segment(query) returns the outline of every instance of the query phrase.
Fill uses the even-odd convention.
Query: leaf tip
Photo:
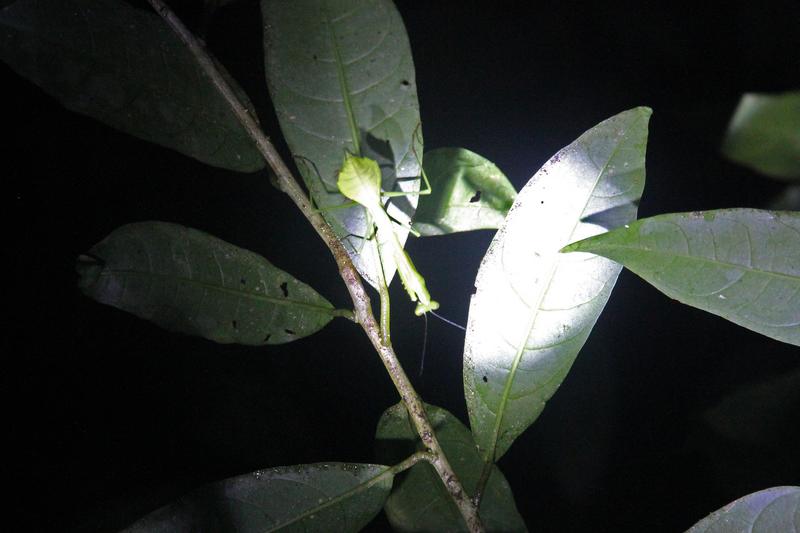
[[[567,245],[563,247],[559,250],[559,253],[568,253],[578,251],[580,251],[582,241],[578,241]]]

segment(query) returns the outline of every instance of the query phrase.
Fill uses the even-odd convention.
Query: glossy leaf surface
[[[558,253],[564,245],[634,220],[645,179],[644,161],[650,109],[642,107],[623,112],[597,125],[550,159],[523,188],[485,255],[476,279],[476,293],[472,296],[465,343],[464,384],[472,431],[486,461],[495,461],[503,455],[516,437],[535,421],[568,372],[602,310],[621,268],[604,258],[576,257]]]
[[[154,13],[134,8],[120,0],[21,0],[0,11],[0,57],[20,74],[42,88],[69,109],[96,119],[129,134],[173,149],[211,165],[244,172],[253,172],[265,166],[262,158],[219,94],[197,65],[190,53],[163,21]],[[241,100],[251,109],[252,105],[234,81],[229,79]]]
[[[779,179],[796,180],[800,179],[800,90],[775,95],[748,93],[742,97],[728,127],[722,146],[722,153],[730,159],[766,175]]]
[[[199,336],[218,342],[254,345],[285,343],[311,334],[319,330],[341,311],[334,310],[331,304],[307,285],[274,266],[261,256],[194,229],[163,222],[142,222],[123,226],[115,230],[78,260],[79,286],[85,294],[98,302],[113,306],[150,321],[168,330]]]
[[[731,503],[694,525],[687,533],[770,533],[798,531],[800,527],[800,487],[775,487],[750,494]]]
[[[377,287],[379,260],[376,239],[366,239],[372,235],[372,226],[362,206],[329,209],[349,202],[337,190],[336,178],[346,151],[376,160],[382,169],[382,190],[387,191],[418,191],[422,145],[415,77],[409,42],[399,13],[389,0],[296,0],[291,2],[261,0],[264,28],[265,69],[271,97],[285,138],[312,197],[347,248],[359,271],[372,285]],[[401,224],[396,227],[402,245],[409,233],[401,226],[407,226],[417,204],[415,195],[391,199],[387,212]],[[388,250],[382,257],[387,283],[393,276],[395,269],[391,254]]]
[[[204,487],[170,505],[160,508],[129,527],[122,533],[188,533],[199,532],[232,533],[300,532],[304,533],[340,531],[355,532],[367,525],[381,509],[392,486],[392,476],[387,467],[379,465],[342,463],[318,463],[314,464],[271,468],[232,478]]]
[[[418,208],[413,218],[413,226],[421,235],[428,236],[483,229],[495,229],[500,227],[516,196],[516,190],[497,166],[481,156],[463,148],[440,148],[425,153],[424,168],[432,188],[432,194],[420,196]]]
[[[432,466],[427,463],[419,463],[408,471],[400,475],[386,503],[385,511],[395,531],[412,532],[443,531],[467,531],[460,515]],[[479,480],[483,466],[470,431],[457,419],[444,409],[426,404],[426,412],[449,461],[467,492],[473,494]],[[399,462],[416,451],[424,448],[408,417],[405,407],[401,404],[397,404],[384,412],[379,422],[376,436],[379,460],[392,464]],[[480,514],[487,531],[501,531],[505,532],[526,531],[526,527],[516,508],[511,489],[499,468],[493,465],[480,508]]]
[[[624,228],[568,246],[565,251],[591,252],[621,263],[671,298],[723,317],[735,323],[778,340],[800,346],[800,213],[746,209],[724,209],[701,212],[667,214],[640,220]]]

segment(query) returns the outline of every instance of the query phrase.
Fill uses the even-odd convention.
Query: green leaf
[[[800,527],[800,487],[785,486],[772,488],[753,493],[736,500],[710,515],[693,526],[687,533],[771,533],[797,531]]]
[[[413,218],[413,228],[422,235],[428,236],[483,229],[496,229],[500,227],[516,196],[516,190],[503,173],[491,162],[481,156],[463,148],[441,148],[425,153],[424,169],[432,187],[432,194],[420,196],[418,208]]]
[[[422,461],[400,476],[386,503],[385,510],[393,528],[397,531],[409,532],[448,531],[467,531],[462,518],[432,466]],[[457,419],[444,409],[430,405],[425,405],[426,412],[449,461],[467,492],[473,494],[480,478],[483,465],[470,431]],[[385,410],[380,420],[376,434],[379,460],[394,464],[424,447],[409,419],[406,409],[401,402]],[[505,532],[526,531],[525,525],[516,508],[511,489],[499,468],[493,465],[484,493],[480,509],[480,515],[487,531],[501,531]]]
[[[125,225],[115,230],[79,259],[80,288],[89,297],[101,303],[113,306],[150,321],[168,330],[200,336],[221,343],[236,343],[249,345],[280,344],[313,334],[324,326],[335,316],[347,316],[347,312],[333,309],[331,304],[307,285],[276,267],[260,256],[197,230],[164,222],[143,222]]]
[[[285,138],[312,197],[347,249],[360,273],[374,286],[378,287],[381,258],[387,283],[393,278],[395,267],[390,249],[379,259],[376,239],[366,239],[374,233],[363,207],[329,209],[348,202],[337,190],[336,177],[346,151],[376,160],[382,169],[382,188],[386,191],[417,191],[419,185],[420,165],[418,156],[423,153],[414,69],[408,40],[400,15],[390,0],[297,0],[293,1],[261,0],[264,28],[265,68],[271,97]],[[387,212],[401,224],[396,229],[401,245],[407,237],[407,226],[417,204],[415,195],[391,199]]]
[[[700,212],[668,214],[640,220],[624,228],[566,246],[565,251],[588,252],[606,257],[624,265],[668,296],[681,302],[723,317],[735,323],[778,340],[800,346],[800,213],[764,211],[753,209],[725,209]]]
[[[732,160],[773,178],[792,180],[800,179],[800,90],[776,95],[749,93],[743,95],[728,127],[722,146],[722,153]]]
[[[476,279],[476,291],[472,298],[465,342],[464,385],[472,430],[485,461],[497,461],[515,440],[537,418],[566,375],[606,303],[621,267],[603,258],[572,257],[558,252],[566,244],[634,220],[644,184],[645,174],[644,164],[650,108],[639,107],[619,114],[595,126],[550,159],[523,188],[485,255]]]
[[[206,486],[148,515],[126,529],[124,533],[164,532],[175,533],[205,532],[224,533],[262,533],[275,531],[308,533],[317,532],[326,533],[331,531],[356,532],[368,524],[381,509],[392,486],[393,477],[388,467],[380,465],[345,463],[318,463],[314,464],[272,468],[239,476]]]
[[[133,8],[120,0],[20,0],[0,12],[0,57],[21,75],[39,86],[69,109],[96,119],[129,134],[171,148],[208,164],[237,171],[252,172],[263,168],[264,162],[254,145],[209,80],[204,75],[187,49],[157,15]],[[234,81],[229,79],[241,100],[252,110],[252,105]]]

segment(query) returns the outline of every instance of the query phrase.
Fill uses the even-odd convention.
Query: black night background
[[[270,184],[266,173],[242,174],[216,169],[72,113],[2,64],[4,123],[4,206],[11,300],[3,351],[4,399],[10,512],[24,512],[24,531],[117,531],[140,516],[203,483],[271,466],[330,461],[371,462],[377,419],[399,399],[380,362],[358,327],[338,319],[313,336],[287,345],[258,348],[219,344],[171,333],[125,313],[90,301],[76,288],[75,258],[118,226],[134,221],[163,220],[197,228],[260,254],[312,286],[340,308],[350,304],[329,252],[289,200]],[[687,8],[671,2],[420,2],[396,1],[407,28],[414,57],[426,148],[461,145],[497,163],[519,190],[550,156],[603,119],[640,104],[653,107],[647,155],[647,180],[639,216],[724,207],[770,207],[785,186],[721,158],[718,144],[742,92],[777,92],[800,88],[800,4],[795,0],[711,3]],[[519,438],[499,464],[514,490],[516,503],[531,532],[627,531],[678,532],[737,497],[768,487],[800,484],[800,350],[666,298],[627,270],[622,272],[607,306],[568,377],[535,424]],[[417,378],[424,328],[396,280],[392,286],[394,346],[423,398],[467,420],[461,373],[463,332],[431,318],[424,375]],[[445,316],[465,325],[474,278],[492,231],[409,240],[408,250]],[[251,96],[265,128],[286,154],[264,84],[258,2],[243,0],[218,11],[207,44]],[[172,3],[190,24],[197,21],[190,1]],[[751,393],[720,415],[721,402],[748,389]],[[371,530],[385,531],[389,524],[380,516]]]

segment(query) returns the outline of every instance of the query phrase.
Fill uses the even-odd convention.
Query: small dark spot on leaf
[[[410,84],[411,83],[407,80],[402,80],[401,83],[403,86],[409,86]]]
[[[315,62],[318,58],[317,57],[317,56],[318,55],[313,55],[312,57]]]
[[[540,204],[544,204],[544,201],[540,201]]]
[[[485,374],[482,378],[482,379],[484,383],[488,383],[488,378]]]
[[[481,190],[476,190],[475,194],[471,197],[469,201],[470,203],[474,203],[479,201],[481,197]]]
[[[232,327],[235,329],[237,329],[238,325],[236,320],[233,320],[232,323]]]
[[[266,343],[268,342],[271,336],[271,333],[269,333],[264,337],[263,342]]]
[[[295,335],[295,333],[294,331],[289,329],[285,329],[284,332],[290,335]]]
[[[246,285],[246,279],[241,277],[240,282],[242,285]]]
[[[288,286],[287,282],[283,282],[282,284],[281,282],[280,288],[282,292],[284,297],[288,297]]]

